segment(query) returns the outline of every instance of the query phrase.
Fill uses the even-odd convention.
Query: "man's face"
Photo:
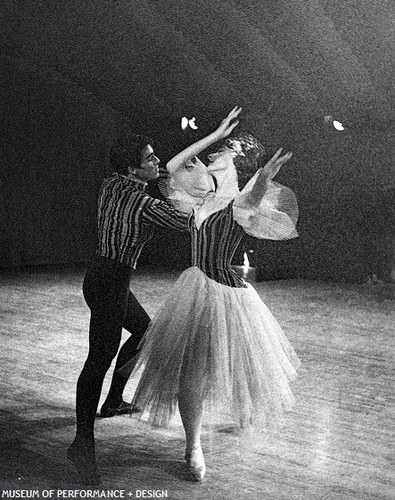
[[[143,181],[147,181],[157,179],[159,176],[159,166],[160,160],[155,156],[154,151],[151,145],[147,145],[142,149],[141,154],[141,163],[139,167],[134,169],[134,175]]]

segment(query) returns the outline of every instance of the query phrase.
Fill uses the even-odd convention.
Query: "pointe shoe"
[[[190,451],[186,451],[185,455],[185,459],[188,465],[188,469],[195,481],[201,482],[204,477],[206,472],[206,468],[203,454],[202,450],[200,446],[194,448]]]
[[[97,486],[101,484],[101,478],[96,463],[94,453],[93,451],[73,443],[67,450],[67,459],[73,464],[82,483],[87,486]]]

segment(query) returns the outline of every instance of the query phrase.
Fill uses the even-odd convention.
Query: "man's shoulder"
[[[109,190],[119,194],[126,193],[130,200],[139,201],[141,204],[143,209],[155,206],[167,204],[166,202],[153,196],[142,189],[138,184],[123,177],[116,173],[104,179],[102,185],[101,190],[103,191]]]
[[[119,182],[119,178],[118,178],[117,174],[113,174],[109,176],[104,178],[101,185],[101,189],[111,186]]]
[[[137,187],[130,187],[130,193],[131,199],[136,200],[137,200],[141,203],[143,210],[163,203],[162,201],[157,199],[153,197],[149,194],[136,188]]]

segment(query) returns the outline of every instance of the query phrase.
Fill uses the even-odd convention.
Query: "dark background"
[[[21,1],[2,0],[0,71],[1,144],[0,267],[79,263],[87,261],[95,245],[95,216],[98,187],[109,172],[108,151],[116,137],[126,126],[137,132],[149,132],[156,140],[155,148],[163,164],[184,145],[213,130],[225,114],[237,103],[244,108],[241,128],[259,137],[272,155],[280,145],[295,153],[277,179],[294,190],[300,203],[299,238],[290,242],[246,241],[237,258],[246,250],[255,249],[250,255],[261,279],[300,277],[366,282],[373,274],[388,281],[394,266],[394,53],[395,6],[392,1],[352,0],[299,0],[181,1],[163,0]],[[161,232],[149,246],[141,262],[184,267],[188,265],[188,236]],[[180,123],[181,116],[196,117],[198,132],[181,133]],[[341,121],[347,129],[340,133],[323,119],[328,114]]]

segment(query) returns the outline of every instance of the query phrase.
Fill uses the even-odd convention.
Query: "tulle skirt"
[[[182,273],[162,306],[153,319],[144,337],[135,372],[141,373],[132,403],[142,409],[141,417],[156,427],[168,427],[177,409],[179,391],[190,390],[192,394],[202,395],[204,399],[205,423],[226,424],[238,429],[259,428],[263,430],[276,428],[284,411],[292,407],[294,400],[289,383],[295,378],[299,360],[279,325],[254,288],[248,284],[246,288],[235,288],[220,284],[209,278],[198,267],[191,267]],[[126,374],[129,368],[126,364],[123,370]]]

